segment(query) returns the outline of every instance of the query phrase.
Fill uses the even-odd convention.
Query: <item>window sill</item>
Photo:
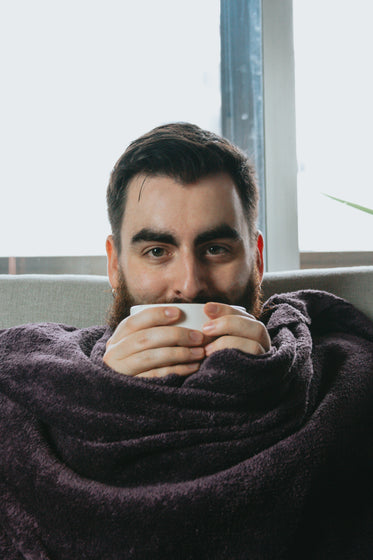
[[[373,265],[373,251],[365,251],[357,252],[352,251],[350,252],[300,252],[300,269],[326,268],[345,267],[360,266]]]

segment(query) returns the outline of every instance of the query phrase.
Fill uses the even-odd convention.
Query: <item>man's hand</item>
[[[211,320],[204,325],[203,331],[207,336],[218,337],[204,348],[206,356],[210,356],[214,351],[230,348],[235,348],[250,354],[262,354],[268,351],[271,347],[271,341],[267,330],[264,324],[255,319],[252,315],[240,311],[228,305],[212,302],[206,304],[204,310]]]
[[[172,373],[183,375],[188,375],[195,372],[199,369],[201,360],[206,356],[203,346],[209,339],[199,331],[192,330],[173,325],[180,317],[181,313],[179,309],[168,307],[157,307],[152,309],[147,309],[125,319],[120,323],[107,343],[103,361],[115,371],[131,376],[146,377],[162,377]]]
[[[202,360],[216,351],[228,348],[235,348],[250,354],[261,354],[267,352],[271,346],[270,338],[265,326],[251,315],[240,311],[228,305],[211,302],[205,305],[204,311],[210,319],[203,327],[204,335],[200,331],[188,329],[174,325],[179,319],[181,311],[175,307],[159,307],[148,309],[128,317],[121,322],[107,343],[103,361],[114,370],[125,375],[143,377],[162,377],[172,373],[180,375],[189,375],[198,371]]]

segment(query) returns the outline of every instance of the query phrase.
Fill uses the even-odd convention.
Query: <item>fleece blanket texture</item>
[[[212,559],[364,559],[373,558],[373,324],[350,304],[325,292],[309,290],[274,296],[266,304],[263,318],[272,339],[272,350],[258,357],[233,350],[218,351],[203,362],[198,372],[186,378],[173,375],[160,379],[138,379],[116,373],[101,361],[110,332],[107,327],[76,328],[59,324],[30,324],[0,331],[0,558],[9,560]]]

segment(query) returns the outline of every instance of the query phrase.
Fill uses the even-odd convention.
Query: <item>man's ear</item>
[[[257,239],[256,258],[257,266],[260,277],[260,281],[262,281],[264,270],[263,250],[264,248],[264,240],[262,234],[258,231]]]
[[[119,274],[118,269],[118,255],[114,244],[113,235],[108,235],[106,242],[107,264],[108,275],[110,284],[113,289],[117,289],[118,285]]]

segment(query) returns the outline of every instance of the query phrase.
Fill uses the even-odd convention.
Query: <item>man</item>
[[[107,240],[108,271],[115,298],[108,325],[84,328],[52,323],[20,326],[0,331],[0,558],[11,560],[30,558],[47,560],[198,559],[334,560],[371,557],[373,546],[372,470],[373,324],[349,303],[325,292],[309,290],[273,296],[262,308],[259,288],[263,273],[263,240],[256,228],[257,193],[253,171],[245,156],[227,141],[187,123],[161,126],[131,144],[113,170],[107,194],[112,233]],[[136,303],[163,303],[202,302],[209,318],[201,332],[176,326],[179,313],[162,306],[129,316],[129,307]],[[244,306],[248,312],[238,312],[232,305]]]
[[[109,278],[116,297],[111,325],[116,329],[108,345],[103,361],[120,373],[143,377],[164,376],[171,373],[186,375],[196,372],[202,360],[217,350],[236,348],[252,354],[262,354],[270,349],[270,340],[264,325],[253,318],[260,314],[260,284],[263,274],[263,239],[256,226],[258,196],[253,171],[244,155],[226,140],[188,124],[174,124],[158,128],[133,143],[116,165],[108,190],[109,214],[113,231],[107,242]],[[188,332],[184,328],[172,326],[181,314],[177,309],[163,308],[152,309],[117,323],[128,315],[130,305],[165,302],[207,303],[205,313],[212,319],[204,327],[204,336],[198,331]],[[251,312],[244,314],[232,309],[229,304],[243,305]],[[207,344],[207,335],[216,339]]]

